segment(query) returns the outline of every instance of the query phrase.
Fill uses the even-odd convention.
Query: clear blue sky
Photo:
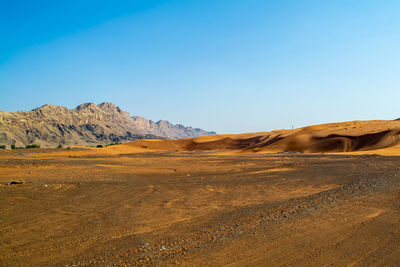
[[[280,0],[200,0],[152,1],[148,0],[124,1],[75,0],[63,1],[0,1],[0,110],[10,111],[29,110],[47,103],[71,107],[86,102],[112,102],[131,113],[155,120],[162,119],[224,133],[249,132],[295,127],[318,123],[362,119],[394,119],[400,116],[400,1],[338,0],[334,1]]]

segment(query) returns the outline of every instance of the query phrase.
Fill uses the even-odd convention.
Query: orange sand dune
[[[130,153],[152,151],[223,151],[233,153],[257,153],[282,152],[289,151],[294,152],[317,153],[326,153],[372,151],[378,154],[400,154],[400,121],[350,121],[352,122],[333,123],[318,125],[291,130],[281,130],[269,132],[264,132],[240,134],[233,134],[215,135],[195,138],[175,140],[141,140],[124,144],[120,146],[109,147],[105,150],[116,153]]]

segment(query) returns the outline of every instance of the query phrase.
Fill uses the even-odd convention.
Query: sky
[[[131,1],[71,0],[67,1],[41,0],[12,1],[0,0],[0,110],[9,111],[30,110],[45,104],[52,104],[73,108],[82,103],[112,102],[135,116],[142,116],[156,121],[160,119],[222,133],[232,133],[266,131],[323,123],[354,120],[395,119],[400,117],[400,0],[337,0],[333,1],[305,0],[139,0]]]

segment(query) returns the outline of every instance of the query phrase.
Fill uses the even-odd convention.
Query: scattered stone
[[[22,181],[12,181],[7,184],[10,185],[22,184],[25,182]]]

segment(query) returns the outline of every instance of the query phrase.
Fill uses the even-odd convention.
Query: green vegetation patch
[[[40,148],[40,145],[36,144],[32,144],[30,145],[26,145],[25,149],[26,148],[28,149],[33,148]]]

